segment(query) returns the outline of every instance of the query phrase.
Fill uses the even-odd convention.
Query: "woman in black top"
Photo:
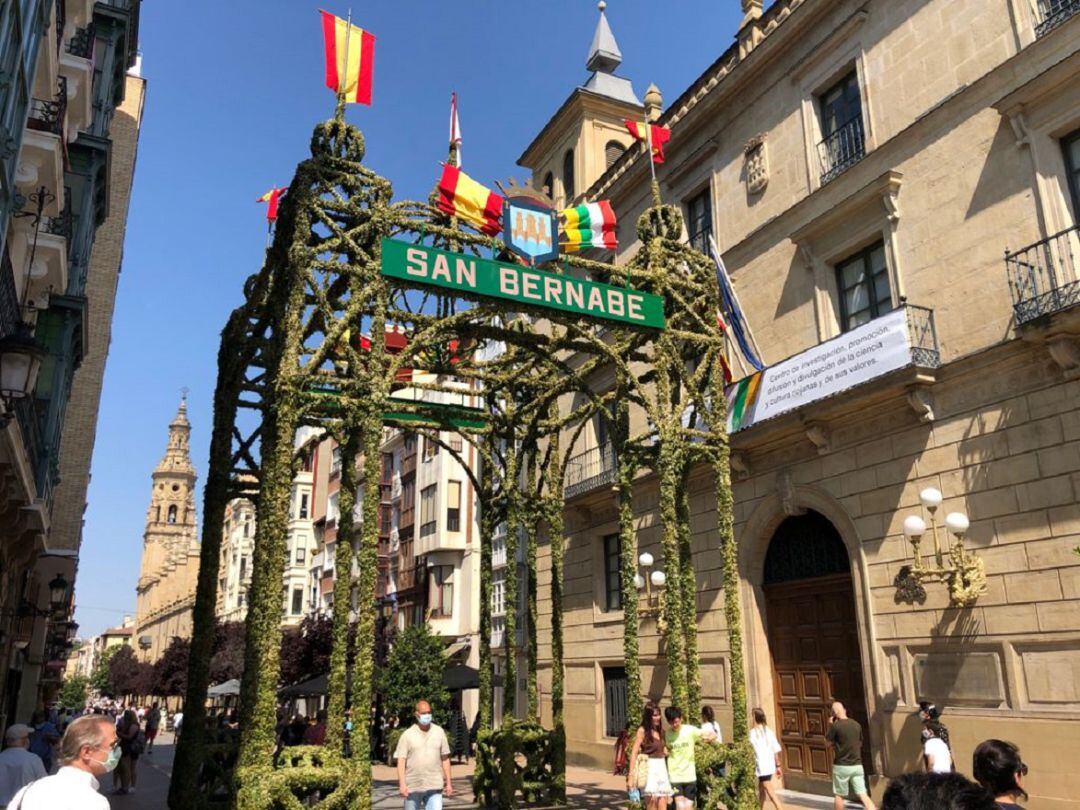
[[[996,739],[989,739],[979,744],[973,755],[973,775],[978,782],[989,790],[994,796],[998,807],[1004,810],[1012,810],[1022,807],[1015,801],[1021,797],[1025,800],[1029,797],[1023,787],[1023,780],[1028,772],[1028,768],[1021,758],[1019,750],[1014,744]]]

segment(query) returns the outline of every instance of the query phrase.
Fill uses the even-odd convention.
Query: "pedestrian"
[[[901,775],[892,780],[884,793],[882,810],[995,810],[996,805],[990,793],[983,787],[970,781],[961,774],[951,773],[914,773]]]
[[[782,778],[781,755],[782,749],[772,729],[768,726],[765,712],[760,708],[754,708],[752,712],[753,724],[749,734],[749,739],[755,755],[759,792],[759,800],[763,810],[768,799],[777,810],[783,810],[783,805],[777,795],[773,779],[775,775],[777,781]]]
[[[708,731],[715,735],[715,741],[719,743],[723,741],[721,729],[715,718],[715,713],[713,709],[710,705],[703,705],[701,709],[701,724],[700,728],[704,731]]]
[[[996,739],[988,739],[977,745],[973,755],[973,777],[993,794],[998,807],[1002,810],[1017,810],[1022,807],[1016,801],[1020,798],[1027,800],[1028,796],[1023,786],[1023,781],[1028,773],[1028,766],[1022,761],[1019,749],[1012,743]]]
[[[155,702],[151,707],[147,713],[145,728],[145,734],[147,742],[146,749],[147,754],[153,754],[153,744],[159,731],[161,720],[161,712],[158,703]]]
[[[46,777],[47,773],[40,757],[30,752],[28,748],[33,728],[24,724],[14,724],[6,730],[4,737],[5,748],[0,754],[0,808],[7,807],[15,795],[25,786],[38,779]]]
[[[630,769],[627,780],[627,788],[630,793],[639,789],[645,800],[646,810],[666,810],[669,800],[673,794],[666,763],[667,751],[663,740],[661,713],[658,706],[650,701],[644,705],[641,724],[637,729],[631,749],[629,764]]]
[[[173,717],[173,722],[174,744],[179,742],[182,730],[183,714],[182,710],[177,709]]]
[[[44,711],[36,709],[31,718],[31,725],[35,728],[30,738],[29,750],[40,757],[47,773],[53,770],[55,745],[60,741],[60,733],[54,724],[48,721]]]
[[[304,744],[320,746],[324,744],[326,731],[326,721],[327,713],[325,709],[318,709],[316,716],[315,723],[309,726],[304,733]]]
[[[832,703],[828,729],[825,736],[827,741],[833,744],[835,751],[834,762],[832,770],[832,784],[835,810],[843,810],[845,800],[850,792],[854,792],[866,810],[877,810],[867,792],[865,776],[861,758],[862,738],[862,729],[858,722],[848,717],[844,705],[838,700]]]
[[[951,750],[947,742],[947,731],[944,737],[938,735],[945,729],[942,725],[930,723],[923,731],[923,751],[924,767],[927,772],[942,773],[949,773],[953,771],[954,767]]]
[[[415,706],[416,722],[401,734],[394,755],[397,762],[399,793],[404,799],[404,810],[442,810],[444,796],[449,797],[453,795],[452,775],[449,744],[444,730],[433,722],[431,705],[422,699]]]
[[[682,711],[678,706],[670,706],[663,712],[670,728],[665,735],[665,741],[668,752],[668,774],[674,794],[674,807],[678,810],[693,810],[697,800],[697,777],[695,761],[695,743],[699,738],[710,742],[716,739],[714,733],[683,722]]]
[[[137,762],[145,747],[145,737],[142,733],[136,712],[129,708],[123,714],[117,727],[117,735],[120,745],[121,757],[117,771],[119,775],[119,787],[113,792],[117,795],[126,795],[130,793],[134,793],[137,785]]]
[[[98,792],[99,784],[97,777],[114,770],[119,761],[120,756],[114,723],[108,716],[90,715],[73,721],[64,734],[59,747],[60,768],[57,773],[34,782],[22,789],[8,806],[8,810],[109,810],[109,801]]]

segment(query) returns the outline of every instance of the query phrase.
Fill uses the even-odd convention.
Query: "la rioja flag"
[[[375,36],[370,33],[326,11],[320,11],[324,38],[326,85],[348,103],[371,104]]]

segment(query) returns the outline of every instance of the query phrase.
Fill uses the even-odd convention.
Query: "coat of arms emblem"
[[[555,259],[558,255],[558,236],[556,212],[550,208],[529,197],[517,196],[505,199],[503,209],[503,223],[504,239],[508,248],[533,265]]]

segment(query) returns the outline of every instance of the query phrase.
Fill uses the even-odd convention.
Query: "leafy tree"
[[[64,678],[57,698],[62,707],[82,708],[86,701],[89,685],[89,680],[85,675],[75,674],[69,677]]]
[[[114,697],[136,693],[140,685],[139,682],[140,668],[133,649],[129,646],[124,645],[116,648],[116,652],[110,656],[108,663],[107,687],[104,692]]]
[[[245,628],[243,622],[226,622],[217,624],[215,635],[214,653],[211,659],[209,673],[211,682],[218,683],[241,678],[243,671],[243,665],[245,638]]]
[[[410,626],[397,634],[386,667],[380,671],[379,684],[387,714],[397,716],[403,726],[411,722],[416,702],[422,699],[430,702],[436,722],[445,723],[449,716],[449,693],[442,681],[445,669],[444,646],[439,636],[433,633],[426,624]]]
[[[286,629],[282,634],[280,653],[281,664],[280,683],[286,685],[329,672],[329,663],[332,644],[332,619],[328,616],[319,614],[311,616],[306,616],[298,627]]]
[[[111,660],[122,647],[120,646],[115,646],[104,649],[96,663],[90,677],[90,687],[102,694],[110,692],[109,679],[109,671]]]
[[[153,666],[154,693],[165,696],[175,696],[185,694],[187,685],[187,673],[191,646],[190,639],[182,639],[178,637],[174,637],[160,658]]]

